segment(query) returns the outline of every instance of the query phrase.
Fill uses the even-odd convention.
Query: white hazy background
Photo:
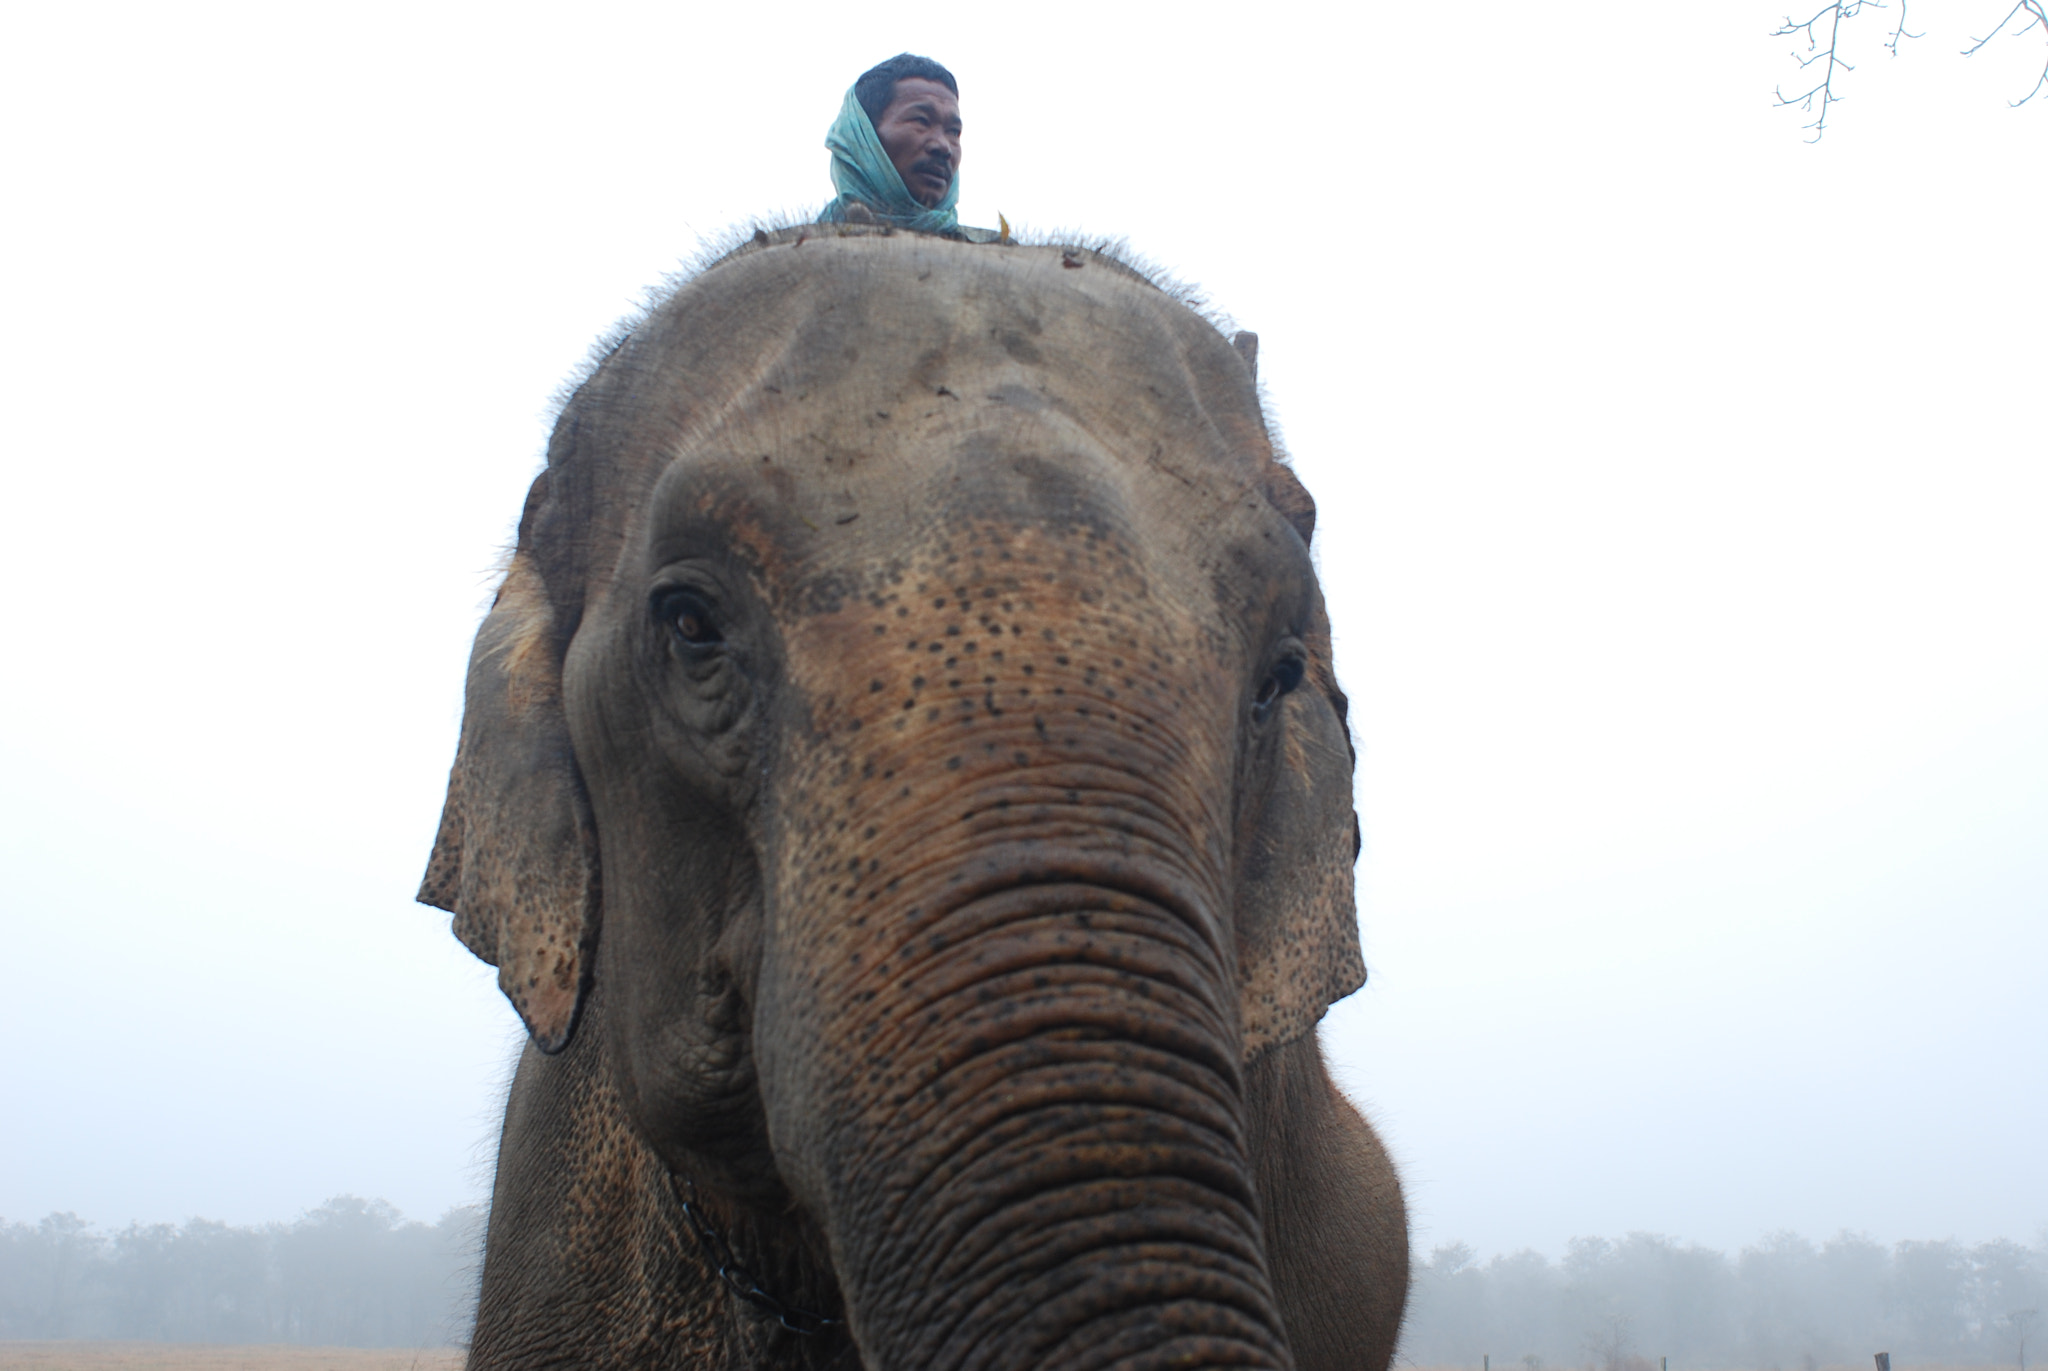
[[[1898,59],[1880,51],[1889,9],[1848,26],[1854,70],[1820,147],[1769,94],[1800,79],[1774,7],[1479,4],[1076,7],[243,5],[16,6],[0,41],[0,367],[8,649],[0,678],[1,1216],[71,1209],[94,1221],[285,1218],[337,1191],[382,1196],[419,1217],[483,1196],[516,1020],[437,913],[412,904],[452,758],[466,650],[549,427],[551,398],[601,332],[709,235],[828,195],[822,133],[857,72],[906,47],[949,63],[964,84],[964,219],[1120,235],[1256,331],[1273,412],[1321,511],[1318,547],[1360,746],[1361,906],[1372,984],[1328,1019],[1326,1045],[1403,1162],[1421,1247],[1460,1237],[1487,1251],[1645,1228],[1732,1249],[1770,1230],[2029,1239],[2048,1218],[2048,253],[2048,97],[2012,111],[2043,60],[2039,32],[1959,58],[2004,0],[1921,0]]]

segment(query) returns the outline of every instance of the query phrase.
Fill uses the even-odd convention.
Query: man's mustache
[[[949,182],[952,175],[951,158],[943,153],[930,153],[913,163],[911,170],[915,174],[930,174]]]

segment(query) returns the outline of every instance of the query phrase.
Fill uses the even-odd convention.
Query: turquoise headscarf
[[[825,207],[819,222],[844,222],[846,204],[850,199],[862,203],[883,223],[923,232],[946,232],[957,228],[955,208],[959,193],[959,178],[956,172],[942,200],[929,209],[911,196],[899,172],[885,151],[867,113],[849,87],[838,116],[826,135],[825,146],[832,152],[831,177],[839,195]]]

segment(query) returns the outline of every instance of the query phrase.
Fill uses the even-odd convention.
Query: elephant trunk
[[[1161,720],[1133,739],[1129,717],[1060,732],[1021,720],[1035,747],[975,746],[944,780],[874,771],[884,802],[852,806],[811,829],[861,838],[825,844],[793,904],[808,912],[772,963],[799,969],[773,991],[778,1032],[761,1047],[773,1135],[806,1140],[784,1164],[823,1220],[857,1339],[870,1368],[1286,1367],[1289,1362],[1267,1274],[1244,1133],[1232,940],[1224,910],[1221,851],[1192,835],[1218,832],[1214,788],[1189,784],[1190,755]]]
[[[914,972],[913,1016],[868,1026],[871,1072],[913,1062],[884,1095],[888,1111],[859,1132],[829,1187],[843,1208],[832,1225],[861,1344],[877,1367],[1281,1366],[1286,1363],[1263,1261],[1242,1131],[1239,1073],[1220,1048],[1213,998],[1185,974],[1202,957],[1180,915],[1126,889],[1064,882],[1011,889],[963,904],[948,923],[984,927]]]
[[[1049,514],[1036,523],[955,523],[950,538],[862,602],[848,598],[791,627],[789,669],[808,703],[783,759],[755,1050],[779,1168],[823,1224],[856,1339],[871,1370],[1288,1366],[1264,1256],[1244,1132],[1235,951],[1228,890],[1242,652],[1191,602],[1160,592],[1129,541]]]
[[[874,1368],[1285,1366],[1263,1258],[1242,1128],[1239,1071],[1222,1048],[1214,993],[1187,973],[1208,957],[1181,914],[1128,888],[1061,880],[1013,887],[963,902],[923,936],[927,957],[883,972],[903,982],[893,1010],[848,1026],[862,1050],[839,1066],[872,1089],[861,1109],[835,1118],[820,1175],[838,1271],[864,1354]]]

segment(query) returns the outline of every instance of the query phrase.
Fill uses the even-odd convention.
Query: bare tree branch
[[[1809,142],[1819,142],[1825,133],[1830,107],[1844,98],[1836,89],[1837,73],[1856,70],[1845,58],[1842,42],[1845,22],[1858,17],[1865,8],[1886,8],[1885,0],[1831,0],[1802,22],[1787,16],[1773,36],[1805,35],[1808,44],[1804,55],[1795,49],[1790,55],[1803,72],[1818,64],[1824,66],[1820,79],[1804,91],[1788,96],[1780,85],[1773,92],[1778,107],[1796,105],[1817,117],[1805,127],[1814,133]],[[1975,38],[1962,55],[1974,56],[2024,13],[2026,21],[2010,33],[2016,39],[2039,26],[2048,40],[2048,0],[2016,0],[2011,8],[1983,38]],[[1907,31],[1908,0],[1898,0],[1898,22],[1882,46],[1896,58],[1901,40],[1922,38],[1926,34]],[[2044,54],[2043,66],[2029,92],[2008,104],[2016,109],[2048,90],[2048,54]]]
[[[1961,53],[1966,57],[1972,56],[1981,49],[2013,19],[2024,11],[2029,17],[2027,23],[2012,33],[2016,39],[2038,24],[2044,29],[2044,36],[2048,36],[2048,9],[2044,9],[2044,0],[2018,0],[2014,7],[1985,37],[1973,40],[1972,46]],[[2009,101],[2013,109],[2025,104],[2048,87],[2048,60],[2044,60],[2043,70],[2032,89],[2017,101]]]
[[[1808,56],[1803,57],[1795,50],[1791,55],[1802,69],[1824,62],[1824,77],[1806,92],[1786,97],[1781,86],[1774,91],[1777,106],[1797,105],[1811,113],[1819,101],[1816,121],[1805,126],[1815,132],[1810,142],[1818,142],[1824,134],[1829,107],[1843,98],[1834,91],[1835,72],[1855,70],[1842,56],[1840,42],[1843,21],[1855,18],[1865,8],[1884,8],[1883,0],[1833,0],[1805,21],[1793,21],[1788,15],[1773,36],[1790,36],[1804,32],[1808,40]],[[1900,37],[1919,37],[1904,32],[1905,0],[1901,0],[1899,26],[1885,46],[1895,54]],[[1820,45],[1817,29],[1825,19],[1829,33],[1825,48]],[[2041,4],[2048,0],[2020,0],[2021,4]]]
[[[1912,34],[1905,31],[1907,12],[1907,0],[1900,0],[1899,9],[1899,22],[1892,35],[1885,45],[1893,57],[1898,56],[1898,45],[1902,38],[1919,39],[1926,34]]]

